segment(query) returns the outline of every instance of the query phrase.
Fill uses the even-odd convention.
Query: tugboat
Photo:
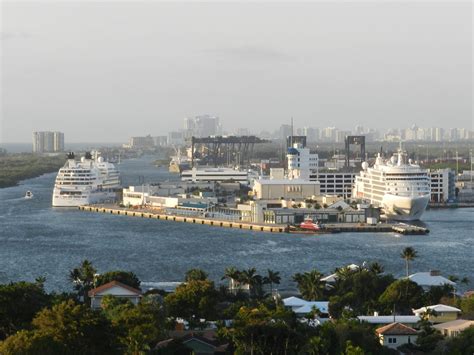
[[[26,193],[24,198],[26,199],[30,199],[33,198],[33,194],[32,192],[28,190]]]
[[[319,231],[321,228],[318,222],[315,223],[311,218],[307,218],[301,223],[299,227],[304,230]]]

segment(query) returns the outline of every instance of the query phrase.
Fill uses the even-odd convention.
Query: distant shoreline
[[[22,181],[40,176],[47,173],[51,173],[57,171],[64,164],[65,158],[63,155],[57,156],[42,156],[29,153],[30,154],[11,154],[4,156],[0,156],[0,188],[4,188],[18,186]]]

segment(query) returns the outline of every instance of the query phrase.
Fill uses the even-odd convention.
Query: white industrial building
[[[186,170],[181,173],[181,181],[200,182],[216,182],[233,181],[238,182],[242,184],[248,184],[248,172],[227,168],[197,168],[195,167],[190,170]]]
[[[318,181],[320,185],[321,194],[330,195],[337,195],[342,197],[347,198],[351,197],[352,188],[354,184],[356,175],[355,173],[345,172],[324,172],[310,175],[310,181]]]
[[[288,179],[300,179],[309,180],[310,174],[313,173],[317,173],[318,169],[319,159],[318,154],[312,153],[311,154],[310,149],[306,148],[300,143],[295,143],[292,147],[288,148],[287,156],[288,164]]]
[[[297,179],[290,180],[286,179],[259,179],[254,181],[253,190],[253,195],[257,200],[292,199],[304,200],[304,199],[320,195],[320,182]]]
[[[434,170],[429,173],[431,180],[430,189],[431,187],[431,202],[444,203],[455,199],[455,178],[454,171],[450,169],[441,169],[437,170]]]

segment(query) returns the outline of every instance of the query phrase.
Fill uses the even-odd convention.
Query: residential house
[[[474,327],[474,320],[470,320],[458,319],[456,320],[447,322],[434,325],[433,328],[434,328],[440,331],[444,336],[451,337],[457,336],[460,333],[466,329],[470,327]]]
[[[408,326],[415,327],[420,320],[421,320],[420,316],[414,315],[379,315],[376,311],[373,316],[358,316],[359,321],[363,322],[367,322],[374,325],[378,325],[382,326],[397,322]]]
[[[415,329],[400,323],[396,322],[387,325],[377,329],[375,329],[380,341],[380,344],[391,349],[395,349],[402,345],[406,344],[415,343],[417,338],[417,332]]]
[[[420,308],[412,311],[415,313],[413,314],[423,317],[426,315],[427,320],[432,323],[442,323],[451,321],[456,320],[461,312],[461,310],[457,308],[448,305],[438,304],[439,305],[434,305]]]
[[[337,281],[338,277],[339,277],[337,273],[333,273],[333,274],[327,276],[320,279],[322,281],[326,283],[327,284],[333,284]],[[360,267],[360,266],[355,264],[351,264],[344,267],[347,268],[349,270],[353,271],[357,271]]]
[[[228,343],[217,341],[215,331],[194,332],[194,331],[187,332],[187,331],[170,332],[170,338],[160,342],[156,345],[155,350],[162,350],[166,351],[167,347],[174,351],[173,353],[191,353],[197,355],[208,355],[227,354]],[[178,340],[182,344],[182,348],[177,349],[175,340]]]
[[[297,297],[292,297],[283,299],[283,303],[286,308],[290,309],[298,316],[303,317],[309,313],[315,308],[320,312],[318,318],[323,319],[329,319],[329,302],[325,301],[307,301]]]
[[[134,305],[138,304],[142,296],[142,292],[139,290],[129,286],[117,281],[112,281],[93,289],[88,292],[88,294],[91,300],[91,308],[96,309],[102,308],[101,307],[102,298],[108,295],[120,298],[125,298],[130,300]]]
[[[409,279],[417,284],[426,290],[432,287],[437,286],[442,286],[446,285],[456,287],[456,283],[440,275],[440,272],[437,270],[432,270],[428,272],[420,272],[410,275]]]
[[[241,282],[233,278],[230,278],[229,281],[229,292],[230,290],[233,294],[237,294],[239,292],[244,292],[249,293],[251,288],[250,284],[249,283]]]

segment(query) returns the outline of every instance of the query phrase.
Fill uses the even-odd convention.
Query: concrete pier
[[[296,230],[292,228],[289,230],[287,225],[269,224],[259,224],[239,221],[221,220],[192,216],[183,216],[163,214],[156,211],[130,209],[113,206],[92,206],[81,206],[77,208],[82,211],[120,215],[126,216],[161,220],[204,225],[217,227],[221,227],[273,233],[289,233],[310,235],[317,234],[326,234],[344,232],[369,232],[388,233],[393,232],[404,235],[423,234],[429,233],[428,229],[421,227],[405,224],[393,224],[383,223],[372,225],[361,223],[345,223],[325,224],[321,231],[313,232],[306,230]]]
[[[79,210],[83,211],[127,216],[134,217],[144,218],[187,223],[197,224],[220,227],[249,230],[254,231],[276,233],[282,233],[286,232],[286,225],[264,225],[239,221],[231,221],[211,219],[201,217],[169,215],[155,212],[128,209],[116,207],[117,208],[98,206],[79,206]]]

